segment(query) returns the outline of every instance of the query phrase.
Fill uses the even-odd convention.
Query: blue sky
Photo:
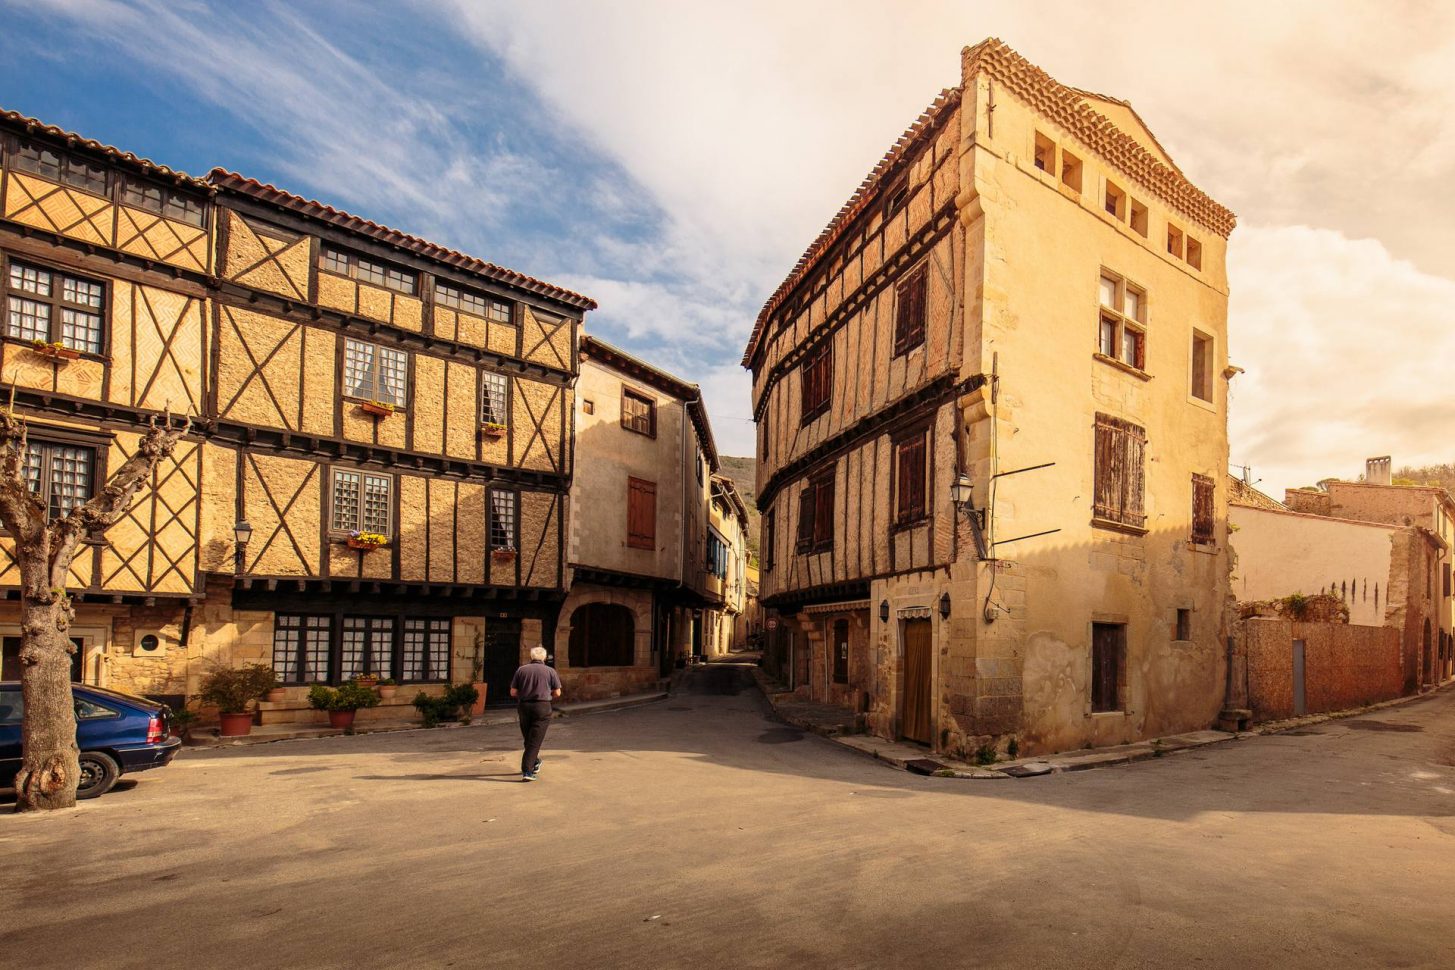
[[[1455,459],[1455,326],[1455,48],[1455,9],[1408,0],[1380,3],[1236,0],[1197,9],[1144,0],[1009,2],[820,0],[695,3],[664,0],[438,0],[209,3],[198,0],[0,0],[0,104],[200,175],[218,164],[588,294],[601,301],[587,328],[703,386],[722,452],[752,455],[747,375],[737,364],[759,306],[876,160],[942,87],[958,83],[959,48],[996,34],[1066,83],[1130,99],[1189,177],[1240,215],[1229,249],[1231,357],[1243,368],[1230,407],[1232,454],[1271,490],[1358,472],[1366,455],[1393,453],[1396,464]]]

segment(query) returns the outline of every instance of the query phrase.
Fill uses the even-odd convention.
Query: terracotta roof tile
[[[182,172],[131,153],[41,121],[13,110],[0,110],[0,120],[15,128],[20,128],[29,134],[40,134],[105,156],[110,160],[142,171],[148,174],[207,192],[210,188],[207,183]]]
[[[476,274],[586,310],[597,309],[597,303],[588,297],[526,275],[353,215],[323,203],[300,196],[219,167],[212,170],[207,177],[207,182],[217,187],[285,208],[367,236],[447,265]]]

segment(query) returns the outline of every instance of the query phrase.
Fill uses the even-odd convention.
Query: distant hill
[[[749,531],[748,544],[751,552],[756,560],[759,553],[760,517],[756,504],[755,459],[751,457],[740,457],[720,456],[721,473],[732,480],[748,509],[749,519]]]
[[[1455,495],[1455,462],[1435,465],[1416,467],[1406,466],[1393,472],[1393,481],[1397,484],[1438,485]]]

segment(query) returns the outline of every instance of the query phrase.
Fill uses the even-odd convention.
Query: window
[[[1191,609],[1179,608],[1176,612],[1176,634],[1175,639],[1178,641],[1189,641],[1192,639],[1191,628]]]
[[[721,580],[726,580],[728,571],[729,547],[724,539],[714,530],[709,527],[707,537],[707,554],[706,567],[709,573]]]
[[[497,322],[510,323],[510,304],[478,293],[437,282],[435,289],[435,299],[438,304],[456,309]]]
[[[325,271],[349,277],[358,281],[385,287],[411,295],[416,292],[417,282],[416,274],[396,266],[329,245],[323,245],[321,249],[321,265]]]
[[[393,617],[369,617],[345,616],[342,620],[342,630],[339,680],[346,681],[363,674],[372,674],[382,679],[394,677],[394,637],[395,621]]]
[[[337,532],[360,532],[389,536],[392,532],[392,478],[388,476],[335,468],[333,477],[331,529]]]
[[[832,548],[834,537],[834,509],[835,469],[831,467],[809,478],[800,494],[800,511],[796,549],[799,553],[817,552]]]
[[[1200,269],[1202,260],[1202,250],[1200,242],[1189,235],[1185,238],[1186,252],[1186,262],[1195,269]]]
[[[1211,337],[1194,329],[1192,336],[1191,355],[1191,393],[1195,397],[1208,402],[1213,402],[1213,342]]]
[[[1076,193],[1080,193],[1082,186],[1082,163],[1077,157],[1063,149],[1061,153],[1061,180],[1064,185]]]
[[[926,327],[927,264],[920,264],[896,290],[896,317],[894,355],[899,356],[924,343]]]
[[[291,684],[322,683],[328,681],[332,623],[330,616],[308,616],[292,614],[276,614],[272,658],[272,667],[282,682]]]
[[[1118,220],[1124,220],[1126,216],[1126,194],[1113,183],[1107,180],[1105,188],[1104,208],[1107,213]]]
[[[449,681],[449,661],[451,650],[451,621],[447,618],[406,617],[404,621],[401,681],[408,682]]]
[[[843,619],[834,621],[832,631],[833,655],[833,682],[839,684],[848,684],[849,660],[848,654],[849,648],[848,621]]]
[[[1215,542],[1215,484],[1213,479],[1199,474],[1192,474],[1192,531],[1191,538],[1194,543],[1209,544]]]
[[[94,448],[42,441],[32,438],[27,443],[23,469],[28,487],[44,503],[49,518],[59,518],[88,500],[92,494],[95,469],[96,452]]]
[[[773,569],[776,544],[776,513],[774,509],[769,509],[762,520],[762,547],[761,554],[763,571],[767,572]]]
[[[1144,459],[1146,436],[1144,429],[1132,423],[1103,414],[1097,413],[1095,429],[1094,485],[1094,518],[1140,530],[1145,526],[1144,495]]]
[[[72,695],[75,717],[79,720],[100,719],[118,717],[119,713],[94,701]]]
[[[345,340],[344,390],[345,396],[403,407],[407,398],[408,354],[402,350],[351,339]]]
[[[516,547],[516,528],[518,496],[514,491],[492,490],[490,494],[490,506],[489,537],[491,550],[507,550],[514,551]]]
[[[482,423],[500,426],[508,426],[508,378],[504,375],[484,370],[482,378],[481,417]]]
[[[902,441],[897,446],[896,503],[896,524],[902,526],[922,521],[926,514],[926,453],[924,432],[920,432],[913,437]]]
[[[1167,249],[1168,253],[1177,257],[1181,258],[1183,254],[1183,234],[1178,228],[1169,223],[1167,229]]]
[[[832,337],[807,352],[800,366],[801,374],[801,393],[802,423],[806,424],[828,409],[833,381]]]
[[[172,187],[146,181],[127,175],[122,184],[121,201],[126,205],[153,213],[167,219],[186,223],[201,228],[205,222],[203,201],[187,195]]]
[[[1448,562],[1442,564],[1442,592],[1443,596],[1449,598],[1452,594],[1452,564]]]
[[[23,141],[15,146],[11,159],[15,168],[35,175],[98,195],[109,196],[109,184],[108,173],[104,165],[64,152],[35,143]]]
[[[11,262],[7,279],[6,335],[17,339],[50,343],[60,342],[76,350],[97,354],[102,353],[106,290],[103,283],[18,262]]]
[[[590,415],[594,415],[594,402],[589,399],[583,399],[582,406],[583,413]]]
[[[1093,623],[1091,678],[1091,711],[1096,712],[1112,712],[1124,710],[1122,688],[1126,632],[1124,624]]]
[[[642,394],[637,393],[622,387],[621,426],[626,429],[652,437],[656,437],[656,409],[654,400]]]
[[[1148,211],[1146,206],[1132,198],[1129,202],[1130,225],[1133,230],[1144,237],[1148,237]]]
[[[632,666],[635,662],[635,617],[630,608],[621,605],[600,603],[590,603],[577,608],[571,615],[571,629],[569,641],[569,663],[572,668],[599,666]]]
[[[892,188],[886,198],[884,210],[884,219],[888,220],[904,208],[907,201],[908,191],[907,183],[901,181]]]
[[[1033,153],[1033,159],[1035,167],[1054,176],[1055,172],[1055,146],[1053,142],[1040,132],[1036,132]]]
[[[627,509],[628,520],[627,535],[627,545],[631,548],[650,550],[656,550],[655,528],[656,522],[656,483],[629,477]]]
[[[1115,275],[1103,272],[1099,281],[1099,301],[1098,354],[1139,370],[1145,370],[1146,346],[1146,297],[1143,291]]]

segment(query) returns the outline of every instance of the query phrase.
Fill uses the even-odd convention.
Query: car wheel
[[[104,752],[93,751],[80,753],[80,780],[77,791],[77,799],[95,798],[107,792],[114,786],[120,775],[120,770],[115,760]]]

